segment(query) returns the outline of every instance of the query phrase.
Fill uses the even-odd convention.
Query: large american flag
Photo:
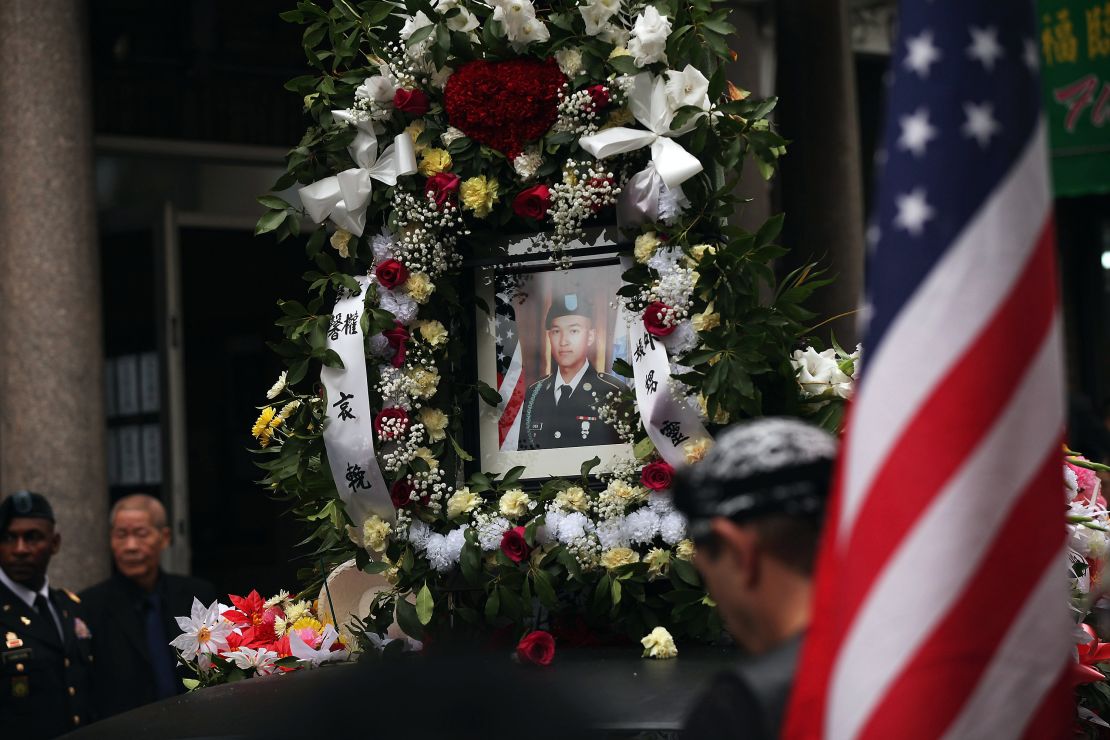
[[[1064,406],[1052,214],[1032,3],[1009,0],[909,0],[900,3],[898,36],[894,50],[876,205],[868,232],[868,274],[864,313],[867,360],[849,419],[818,568],[813,622],[798,673],[785,735],[790,738],[1046,738],[1066,736],[1070,726],[1061,677],[1069,654],[1061,448]]]
[[[498,275],[495,279],[495,341],[498,390],[502,399],[498,408],[499,449],[506,451],[517,449],[519,426],[521,422],[520,412],[526,388],[522,365],[521,352],[515,311],[512,300],[517,291],[517,279],[512,275]]]

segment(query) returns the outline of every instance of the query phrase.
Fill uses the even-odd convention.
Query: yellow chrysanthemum
[[[272,406],[268,406],[263,409],[253,426],[251,432],[254,437],[261,440],[264,434],[270,430],[271,423],[275,417],[276,411]]]
[[[352,238],[352,233],[340,228],[331,236],[330,241],[331,246],[337,250],[341,257],[345,258],[349,258],[349,245]]]
[[[437,148],[428,148],[423,152],[419,167],[419,172],[427,178],[439,173],[450,169],[453,163],[452,159],[449,153],[445,150]]]
[[[446,438],[446,429],[448,425],[448,417],[441,410],[426,406],[421,408],[418,414],[418,418],[424,426],[430,442],[434,442],[442,440]]]
[[[683,539],[676,545],[675,552],[675,556],[679,559],[689,561],[693,559],[695,550],[694,543],[688,539]]]
[[[464,209],[473,210],[476,216],[484,218],[491,212],[493,204],[497,202],[499,194],[499,186],[497,180],[488,178],[484,176],[475,176],[464,181],[460,188],[460,197]]]
[[[307,629],[311,629],[317,632],[321,632],[323,630],[323,626],[319,620],[311,616],[303,616],[291,624],[290,629],[296,630]]]

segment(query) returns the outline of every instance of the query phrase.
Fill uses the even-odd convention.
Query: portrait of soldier
[[[625,386],[614,376],[595,370],[589,358],[595,347],[597,335],[589,302],[579,294],[570,293],[556,296],[546,316],[544,325],[551,356],[555,366],[553,372],[530,385],[525,394],[521,415],[518,450],[530,450],[614,444],[621,442],[616,432],[599,418],[596,407],[610,393],[619,392]]]

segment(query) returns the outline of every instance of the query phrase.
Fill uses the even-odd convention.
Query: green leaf
[[[645,437],[634,444],[633,453],[637,459],[645,459],[651,455],[656,449],[654,444],[649,437]]]
[[[480,550],[472,538],[468,538],[464,545],[461,553],[460,562],[463,575],[468,583],[475,584],[479,582],[481,574],[481,555]],[[467,534],[469,535],[473,530],[468,527]]]
[[[613,361],[612,368],[614,372],[624,377],[629,378],[633,377],[633,371],[631,366],[624,360],[620,358],[615,358]]]
[[[583,462],[580,467],[581,476],[585,477],[589,475],[591,471],[601,463],[600,458],[597,456]]]
[[[701,582],[693,566],[688,562],[679,558],[672,557],[670,564],[670,570],[682,581],[689,585],[696,587],[701,587]]]
[[[502,403],[502,398],[498,391],[493,388],[483,381],[479,380],[477,386],[479,394],[484,402],[491,406],[497,406]]]
[[[426,583],[425,583],[418,594],[416,605],[416,613],[419,620],[422,625],[426,625],[430,623],[434,610],[434,601],[431,592]]]
[[[290,208],[290,204],[281,198],[273,195],[264,195],[257,198],[257,202],[269,209],[280,210],[285,210]]]
[[[461,460],[468,461],[473,461],[474,457],[462,448],[455,439],[453,435],[448,434],[447,436],[456,454]]]
[[[766,221],[760,228],[756,234],[755,239],[756,246],[759,247],[772,243],[781,231],[785,214],[779,213]]]
[[[616,579],[612,579],[610,586],[610,593],[612,602],[614,606],[617,606],[620,602],[622,594],[622,589],[621,582]]]
[[[484,608],[484,614],[487,621],[492,622],[496,619],[500,609],[500,603],[499,590],[495,588],[487,599]]]
[[[533,581],[537,595],[543,605],[552,610],[556,609],[558,603],[556,594],[550,576],[546,571],[539,569],[533,573]]]
[[[256,225],[254,233],[256,236],[265,233],[271,232],[275,230],[282,224],[286,217],[287,213],[285,210],[271,210],[260,218]]]
[[[406,46],[411,48],[412,47],[428,38],[436,29],[436,25],[428,25],[415,31],[406,42]]]
[[[414,606],[403,598],[398,598],[395,611],[396,619],[398,624],[404,632],[414,639],[419,640],[423,640],[423,629]]]
[[[187,678],[183,678],[182,682],[185,688],[189,691],[196,689],[200,685],[200,681],[197,679]]]

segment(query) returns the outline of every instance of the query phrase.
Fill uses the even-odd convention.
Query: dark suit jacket
[[[614,376],[597,372],[589,365],[582,379],[572,393],[556,408],[554,380],[558,370],[529,386],[520,412],[522,416],[518,440],[518,450],[527,450],[588,446],[620,443],[620,439],[612,428],[598,418],[594,400],[595,395],[599,401],[604,401],[607,394],[620,392],[625,386]]]
[[[51,616],[38,614],[4,585],[0,584],[0,676],[0,737],[18,739],[52,738],[86,724],[95,718],[91,676],[93,658],[91,642],[77,598],[62,590],[50,589],[50,598],[62,623],[64,634],[60,638]]]
[[[107,580],[82,592],[81,597],[87,613],[97,657],[94,674],[97,703],[101,716],[110,716],[157,700],[156,686],[145,630],[142,589],[117,573]],[[190,615],[193,598],[197,597],[207,606],[217,598],[214,587],[208,581],[162,572],[155,590],[160,596],[167,650],[176,665],[177,658],[168,642],[181,634],[174,617]],[[179,666],[178,671],[179,678],[192,677],[187,670]]]

